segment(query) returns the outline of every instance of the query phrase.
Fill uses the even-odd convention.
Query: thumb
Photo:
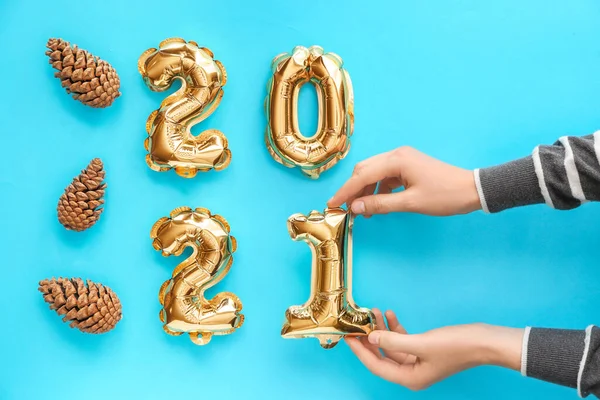
[[[368,341],[373,344],[384,350],[407,353],[415,355],[419,355],[422,354],[421,341],[417,335],[402,334],[396,332],[381,330],[375,330],[369,334]]]
[[[408,211],[407,196],[406,191],[387,194],[376,194],[358,198],[353,201],[351,205],[351,209],[353,213],[358,214],[370,215],[379,214],[384,214],[392,212],[397,212]]]

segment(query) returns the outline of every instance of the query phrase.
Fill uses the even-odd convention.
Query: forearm
[[[600,398],[600,327],[590,326],[585,330],[572,330],[533,328],[528,328],[524,336],[521,373],[525,376],[531,377],[577,389],[579,396],[584,397],[592,394]]]
[[[565,210],[574,208],[588,201],[600,201],[600,131],[594,134],[582,137],[563,137],[552,146],[539,146],[535,148],[532,155],[524,158],[494,167],[474,170],[475,180],[482,208],[486,212],[497,212],[513,207],[544,203],[553,208]]]
[[[579,395],[584,398],[590,394],[600,397],[600,328],[591,326],[584,330],[570,330],[535,328],[517,329],[486,325],[473,325],[472,332],[472,365],[494,365],[520,371],[522,375],[577,389]]]

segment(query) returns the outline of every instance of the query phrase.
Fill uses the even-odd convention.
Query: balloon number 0
[[[198,345],[208,344],[213,335],[226,335],[232,333],[244,323],[244,317],[241,313],[242,303],[235,294],[227,292],[218,293],[214,298],[209,300],[204,297],[205,290],[220,282],[228,273],[233,262],[233,254],[237,247],[235,238],[230,235],[230,227],[226,220],[218,215],[212,215],[208,209],[199,208],[180,207],[173,210],[168,217],[160,218],[153,226],[151,232],[153,247],[165,256],[180,256],[186,247],[191,247],[193,251],[192,255],[176,267],[171,278],[162,285],[159,292],[159,301],[163,307],[159,315],[166,333],[177,336],[187,332],[194,343]]]
[[[198,171],[221,170],[227,167],[232,159],[225,134],[215,129],[207,130],[195,137],[190,132],[192,126],[200,122],[213,113],[220,103],[223,96],[223,87],[226,83],[227,77],[224,66],[218,61],[213,59],[213,54],[209,49],[200,47],[193,41],[187,42],[183,39],[175,38],[161,42],[158,49],[152,48],[145,51],[138,61],[138,69],[148,87],[154,91],[163,91],[168,89],[176,79],[182,80],[182,85],[179,90],[162,101],[160,108],[152,112],[147,121],[146,128],[148,135],[145,141],[145,147],[148,152],[146,159],[148,166],[155,171],[166,171],[173,168],[178,175],[188,178],[194,177]]]
[[[273,158],[278,162],[289,167],[299,167],[304,174],[314,179],[318,178],[320,173],[332,167],[349,152],[350,138],[353,132],[354,114],[354,104],[352,84],[349,74],[342,67],[342,59],[334,53],[325,53],[321,47],[315,46],[308,48],[298,46],[290,53],[277,55],[272,62],[273,75],[268,84],[268,95],[265,101],[265,111],[268,123],[265,136],[266,145]],[[297,105],[300,87],[308,81],[315,85],[319,102],[319,118],[317,134],[308,138],[299,131]]]

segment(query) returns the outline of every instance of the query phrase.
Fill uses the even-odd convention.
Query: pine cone
[[[107,185],[103,182],[105,175],[102,162],[99,158],[95,158],[89,164],[86,169],[81,172],[65,190],[58,203],[58,218],[61,224],[70,230],[82,231],[94,225],[98,220],[103,210],[102,206],[104,202],[103,196]]]
[[[46,54],[50,58],[49,62],[57,71],[54,76],[62,80],[62,85],[68,93],[72,93],[72,97],[86,105],[96,108],[102,108],[110,106],[119,95],[120,80],[114,68],[107,62],[61,39],[52,38],[48,40]]]
[[[70,322],[70,328],[74,327],[85,333],[105,333],[113,329],[122,317],[122,310],[120,301],[116,294],[109,288],[91,281],[87,279],[87,286],[81,278],[53,278],[40,281],[38,290],[42,293],[45,301],[50,304],[50,308],[56,311],[60,315],[64,315],[63,322]]]

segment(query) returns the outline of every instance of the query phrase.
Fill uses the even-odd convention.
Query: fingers
[[[377,214],[383,214],[393,212],[401,212],[410,210],[410,204],[408,201],[409,191],[403,191],[403,192],[384,194],[379,194],[368,196],[358,198],[352,202],[350,207],[353,213],[358,214],[372,215]]]
[[[386,326],[382,312],[378,309],[373,307],[372,311],[375,316],[376,329],[379,330],[386,330]]]
[[[356,356],[365,366],[369,371],[378,376],[389,381],[397,383],[404,386],[411,387],[413,386],[414,369],[412,365],[399,365],[390,359],[384,358],[379,358],[367,349],[360,341],[355,338],[347,338],[346,342],[349,346],[351,350]]]
[[[376,330],[387,330],[383,314],[382,313],[379,309],[373,307],[372,311],[375,316],[376,328]],[[379,348],[376,344],[370,343],[367,339],[366,341],[371,347],[375,348],[378,353],[381,354]],[[384,351],[385,356],[394,359],[394,355],[392,351]]]
[[[383,315],[379,309],[373,307],[372,311],[375,316],[376,330],[386,330],[386,326]],[[367,338],[368,337],[364,337],[359,339],[364,346],[369,350],[375,354],[380,358],[382,357],[380,350],[378,346],[369,342]]]
[[[366,196],[374,194],[375,191],[377,187],[377,183],[373,183],[373,184],[368,185],[364,188],[362,196]]]
[[[376,344],[383,350],[408,353],[420,357],[424,354],[424,347],[421,338],[417,335],[400,334],[396,332],[375,330],[369,334],[368,339],[371,344]]]
[[[393,190],[399,187],[403,186],[403,185],[402,181],[398,178],[384,178],[379,184],[379,186],[377,192],[379,194],[387,194],[392,193]]]
[[[352,338],[359,341],[362,346],[373,354],[378,358],[383,358],[383,355],[378,346],[371,344],[368,340],[368,338],[363,336],[364,337],[358,337]],[[346,337],[349,339],[352,337]]]
[[[378,364],[381,364],[389,366],[392,365],[396,365],[393,361],[378,357],[368,350],[364,343],[356,338],[352,337],[347,337],[345,340],[351,350],[364,365],[371,370],[370,366]]]
[[[372,184],[368,185],[359,193],[358,193],[347,200],[347,204],[349,205],[358,197],[373,195],[377,187],[377,183]]]
[[[376,354],[367,346],[368,340],[361,340],[357,337],[345,337],[345,342],[347,343],[351,350],[361,361],[366,360],[382,360],[383,358],[377,347]]]
[[[390,152],[377,155],[357,164],[355,168],[352,176],[338,191],[328,202],[328,207],[338,207],[345,203],[354,196],[361,192],[366,186],[374,184],[387,177],[397,176],[400,172],[398,166],[390,156]]]
[[[386,311],[385,315],[387,320],[387,325],[389,329],[390,330],[399,333],[403,334],[407,334],[407,332],[405,328],[400,324],[394,312],[392,311]]]
[[[391,358],[399,364],[414,364],[417,359],[415,355],[404,352],[398,351],[384,351],[384,353],[387,357]],[[396,332],[400,334],[407,334],[406,329],[399,323],[397,318],[395,314],[391,311],[386,311],[385,316],[387,320],[387,324],[388,330]]]
[[[392,193],[392,188],[389,184],[388,179],[386,178],[379,183],[379,186],[377,190],[377,194],[388,194]]]

